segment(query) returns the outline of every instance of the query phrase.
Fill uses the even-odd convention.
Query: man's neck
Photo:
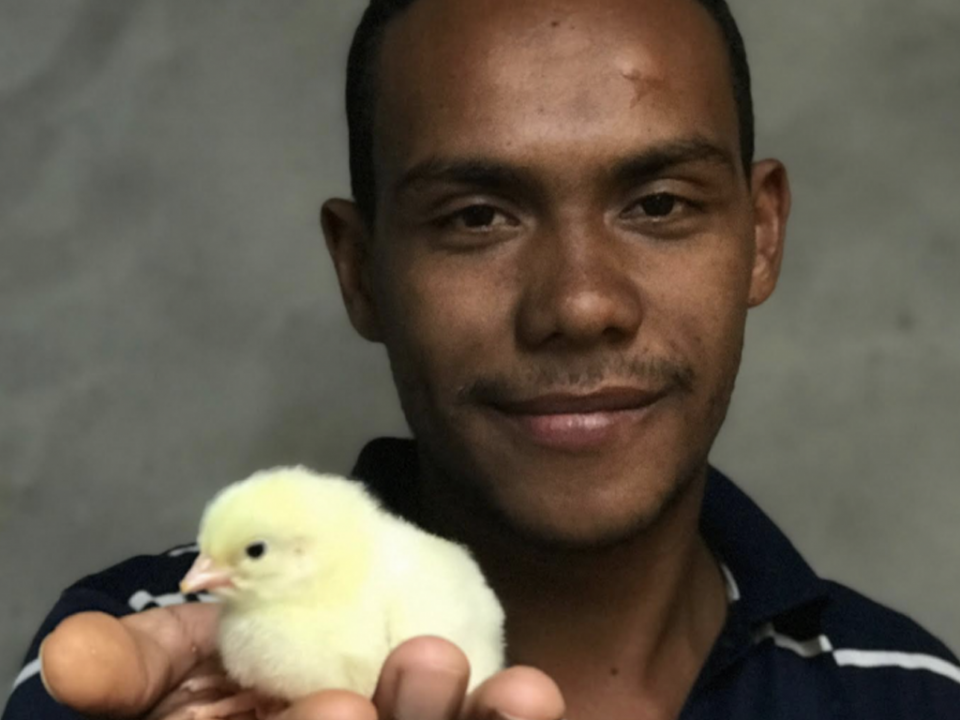
[[[589,719],[631,717],[672,719],[677,716],[724,623],[727,602],[723,578],[716,562],[697,530],[706,474],[704,470],[651,527],[622,544],[595,550],[550,550],[521,544],[482,523],[483,514],[466,507],[461,494],[445,503],[443,490],[435,486],[421,499],[425,525],[470,547],[506,610],[509,661],[538,667],[553,677],[564,691],[570,717]]]

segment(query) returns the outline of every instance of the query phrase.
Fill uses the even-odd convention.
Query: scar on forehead
[[[631,101],[631,107],[635,107],[659,82],[656,78],[644,73],[634,65],[621,65],[619,68],[620,75],[629,82],[633,87],[634,95]]]

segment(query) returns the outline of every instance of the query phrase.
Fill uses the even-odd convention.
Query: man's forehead
[[[456,74],[470,66],[501,67],[506,74],[524,68],[528,62],[549,59],[554,62],[587,60],[616,52],[619,68],[634,74],[655,69],[655,60],[684,56],[693,61],[708,57],[713,61],[726,54],[719,28],[700,3],[690,0],[416,0],[387,27],[381,57],[387,57],[387,70],[398,67],[413,67]],[[646,67],[635,67],[637,59],[647,59]],[[432,63],[442,58],[448,61],[439,67]]]
[[[691,0],[505,0],[419,0],[387,31],[379,60],[376,121],[377,156],[392,165],[407,165],[425,155],[477,153],[479,143],[497,152],[507,143],[515,148],[556,146],[558,152],[575,142],[580,147],[607,145],[607,152],[631,130],[646,130],[657,139],[694,135],[721,137],[737,135],[736,114],[725,47],[718,29],[705,9]]]

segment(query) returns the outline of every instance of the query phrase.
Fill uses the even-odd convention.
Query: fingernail
[[[465,683],[458,673],[432,669],[424,669],[402,674],[399,678],[395,711],[395,720],[451,720],[456,717],[463,699],[465,688]]]

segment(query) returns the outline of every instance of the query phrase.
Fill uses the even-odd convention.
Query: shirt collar
[[[738,592],[738,609],[748,626],[755,628],[767,622],[803,626],[802,633],[815,630],[828,589],[779,528],[742,490],[718,470],[710,468],[701,514],[700,529],[708,545],[727,569]]]
[[[728,583],[737,590],[731,597],[737,603],[737,613],[748,630],[776,620],[778,626],[795,625],[801,633],[813,632],[819,625],[819,614],[827,595],[826,585],[814,572],[787,538],[755,503],[729,479],[716,469],[710,468],[702,509],[700,529],[708,545],[726,569]],[[364,481],[391,512],[412,519],[416,517],[416,487],[419,465],[414,441],[395,438],[381,438],[368,443],[363,449],[352,474]]]

